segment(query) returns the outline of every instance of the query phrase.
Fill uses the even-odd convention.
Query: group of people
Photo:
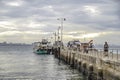
[[[109,46],[107,42],[105,42],[104,45],[104,55],[107,56],[108,56]],[[89,47],[91,50],[94,46],[93,43],[90,43]]]
[[[69,41],[67,45],[68,48],[72,48],[74,50],[80,50],[80,46],[81,44],[79,40],[72,40],[74,41]]]
[[[80,51],[80,46],[82,46],[82,44],[81,44],[79,40],[72,40],[74,41],[69,41],[67,45],[68,48],[72,48],[74,50],[78,50],[79,49]],[[84,52],[88,53],[88,50],[93,50],[94,48],[93,40],[92,39],[89,43],[88,41],[88,46],[83,45],[84,46],[83,51],[84,49]],[[107,42],[105,42],[104,45],[104,55],[107,56],[108,54],[109,46]]]
[[[107,56],[108,54],[109,46],[107,42],[105,42],[104,45],[104,55]],[[89,47],[91,50],[94,46],[93,43],[90,43]]]

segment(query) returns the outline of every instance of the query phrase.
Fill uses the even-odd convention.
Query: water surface
[[[37,55],[32,52],[32,46],[0,46],[0,79],[3,80],[83,80],[81,74],[75,70],[72,69],[68,66],[61,62],[60,64],[58,60],[59,59],[54,58],[54,56],[52,55]]]

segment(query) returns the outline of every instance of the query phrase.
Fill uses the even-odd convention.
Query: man
[[[108,49],[109,47],[107,42],[105,42],[104,47],[104,52],[105,56],[108,56]]]

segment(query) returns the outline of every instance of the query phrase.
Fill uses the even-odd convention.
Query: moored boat
[[[34,45],[33,52],[37,54],[50,54],[51,52],[52,47],[51,42],[48,42],[48,40],[44,39],[43,38],[41,42],[34,42]]]

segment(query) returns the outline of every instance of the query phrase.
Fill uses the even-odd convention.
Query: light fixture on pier
[[[56,20],[60,20],[61,24],[60,28],[61,26],[61,43],[63,40],[63,21],[66,21],[66,18],[59,18]]]

